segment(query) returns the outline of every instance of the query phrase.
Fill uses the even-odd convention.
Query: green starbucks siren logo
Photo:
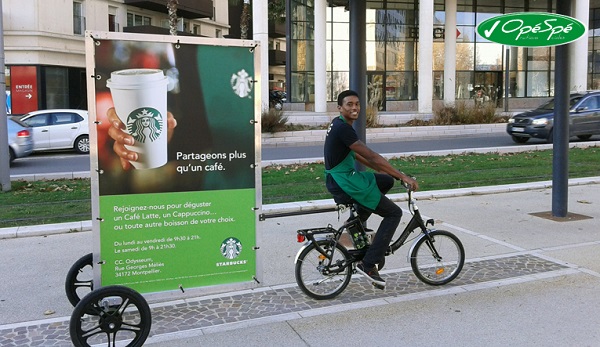
[[[533,47],[540,47],[562,45],[576,40],[582,37],[587,30],[584,24],[574,18],[562,15],[550,13],[532,12],[525,12],[521,13],[513,13],[494,17],[481,22],[477,27],[477,33],[484,38],[490,41],[510,46]]]
[[[127,123],[127,129],[137,142],[141,143],[154,142],[161,134],[163,130],[163,119],[159,111],[153,108],[147,107],[137,109],[130,113]]]
[[[232,237],[228,238],[222,242],[220,249],[221,254],[226,258],[231,260],[237,258],[240,254],[242,250],[242,246],[241,242],[237,239]]]

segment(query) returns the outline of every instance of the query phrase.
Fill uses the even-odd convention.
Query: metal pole
[[[0,185],[5,192],[11,190],[9,154],[8,143],[6,105],[6,91],[5,68],[4,40],[3,29],[3,21],[2,0],[0,0],[0,110]]]
[[[508,112],[509,108],[509,104],[508,101],[510,90],[509,91],[510,85],[510,80],[509,82],[510,76],[510,47],[506,46],[506,52],[505,57],[506,61],[504,91],[504,112]]]
[[[366,86],[366,2],[363,0],[350,0],[349,5],[350,33],[349,31],[350,47],[349,59],[350,69],[350,88],[358,93],[361,104],[361,108],[358,120],[354,122],[353,126],[357,133],[359,139],[366,143],[366,107],[367,103]],[[364,165],[357,163],[357,170],[364,171]]]
[[[566,217],[568,212],[568,171],[569,129],[569,107],[570,73],[569,69],[570,63],[569,48],[570,44],[565,44],[556,47],[555,52],[556,56],[555,69],[555,108],[553,134],[553,167],[552,200],[552,215],[556,217]],[[557,13],[570,16],[571,0],[564,0],[562,1],[557,1]]]

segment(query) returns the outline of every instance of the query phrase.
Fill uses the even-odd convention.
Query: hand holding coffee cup
[[[108,136],[114,140],[113,147],[113,151],[119,156],[122,168],[127,171],[133,168],[131,162],[137,161],[139,156],[137,152],[126,148],[126,146],[132,146],[135,142],[134,138],[125,131],[125,126],[117,114],[114,107],[108,109],[107,114],[108,120],[111,126],[108,130]],[[172,138],[177,122],[174,116],[171,112],[167,112],[167,143]]]
[[[135,169],[151,169],[161,167],[167,163],[167,89],[168,81],[162,70],[152,69],[127,69],[112,72],[111,77],[107,82],[107,86],[110,90],[116,114],[125,128],[118,128],[131,136],[121,136],[122,143],[127,151],[125,158]],[[121,159],[125,153],[121,152]]]

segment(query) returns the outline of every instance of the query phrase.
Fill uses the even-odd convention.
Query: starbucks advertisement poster
[[[88,49],[94,49],[88,58],[88,71],[93,71],[94,129],[91,141],[93,223],[97,250],[94,255],[95,280],[99,278],[101,286],[116,284],[127,286],[141,293],[148,293],[254,281],[256,274],[256,212],[260,205],[260,196],[256,189],[260,182],[260,165],[255,165],[260,156],[259,135],[256,122],[257,104],[255,79],[256,61],[255,52],[247,41],[219,39],[181,39],[165,36],[152,42],[156,35],[91,33]]]

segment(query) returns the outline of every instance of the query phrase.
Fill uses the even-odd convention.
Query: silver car
[[[52,109],[48,110],[41,110],[29,112],[18,119],[32,128],[34,140],[34,151],[41,151],[67,149],[72,149],[79,153],[88,154],[90,149],[89,139],[88,112],[84,110],[70,109]]]
[[[33,151],[34,144],[33,141],[33,133],[30,127],[20,121],[9,118],[7,118],[8,125],[7,129],[8,133],[8,141],[10,164],[15,160],[13,159],[24,157],[30,155]]]

